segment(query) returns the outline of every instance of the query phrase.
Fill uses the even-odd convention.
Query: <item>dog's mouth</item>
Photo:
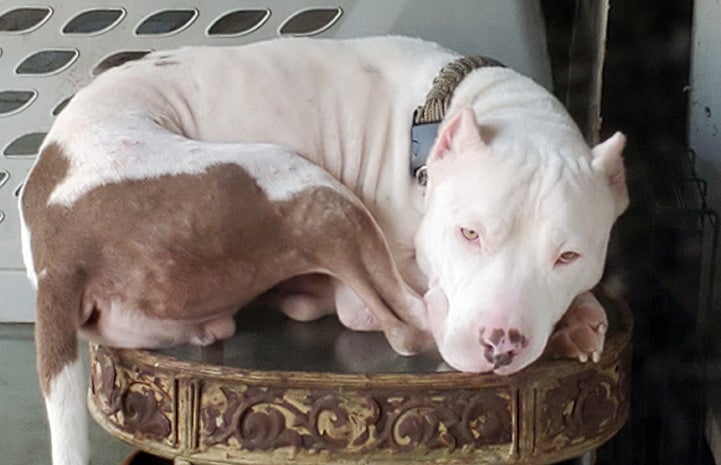
[[[507,376],[512,375],[522,370],[539,358],[542,353],[534,354],[527,352],[513,354],[506,353],[495,356],[489,357],[484,353],[484,348],[480,347],[474,350],[467,350],[464,352],[456,352],[452,349],[445,349],[439,345],[439,352],[446,363],[451,367],[459,371],[471,373],[492,373],[498,375]]]

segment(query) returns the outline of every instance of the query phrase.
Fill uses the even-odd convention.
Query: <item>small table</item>
[[[311,323],[297,323],[261,305],[240,312],[237,334],[229,340],[205,349],[183,346],[164,351],[124,350],[91,345],[91,386],[88,405],[95,420],[112,435],[154,455],[174,460],[175,464],[262,464],[273,463],[404,464],[437,462],[448,464],[547,464],[582,455],[609,440],[626,421],[629,405],[632,318],[623,302],[598,295],[608,310],[610,327],[603,356],[598,364],[542,358],[513,376],[461,373],[448,370],[435,353],[403,358],[392,352],[381,334],[352,332],[342,327],[334,316]]]

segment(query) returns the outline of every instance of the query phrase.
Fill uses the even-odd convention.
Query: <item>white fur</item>
[[[65,367],[50,383],[50,394],[45,400],[49,423],[52,433],[52,465],[87,465],[89,456],[88,432],[87,434],[88,422],[86,407],[86,389],[82,364],[79,358],[75,362]]]
[[[275,144],[249,144],[213,143],[190,140],[156,127],[141,129],[135,134],[120,130],[117,138],[113,137],[118,128],[114,127],[101,135],[73,141],[67,144],[65,151],[70,157],[70,171],[66,177],[52,192],[48,203],[69,207],[79,198],[96,187],[121,181],[154,178],[165,175],[200,174],[213,165],[232,163],[243,167],[258,183],[271,201],[287,200],[311,186],[325,185],[335,188],[336,182],[329,176],[319,180],[308,161]],[[280,176],[281,172],[291,172],[292,176]],[[131,127],[139,122],[130,122]]]

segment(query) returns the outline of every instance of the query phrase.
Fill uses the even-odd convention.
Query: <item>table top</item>
[[[274,309],[262,304],[254,304],[240,311],[236,316],[236,334],[229,339],[205,348],[183,345],[157,352],[180,360],[247,370],[346,373],[386,373],[390,374],[407,373],[427,373],[453,371],[434,349],[411,357],[396,355],[380,332],[356,332],[343,327],[334,314],[311,322],[300,322],[292,320]],[[610,325],[607,341],[615,336],[625,328],[618,301],[606,298],[599,292],[599,298],[607,309]],[[547,360],[548,356],[542,356],[537,363]]]
[[[410,357],[399,356],[390,347],[381,332],[356,332],[343,327],[334,314],[311,322],[300,322],[292,320],[274,309],[261,304],[256,304],[240,311],[236,317],[236,334],[229,339],[205,348],[183,345],[158,352],[180,360],[252,370],[325,372],[344,373],[377,373],[432,372],[449,370],[435,350]]]

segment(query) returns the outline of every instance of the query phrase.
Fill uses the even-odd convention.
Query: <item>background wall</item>
[[[601,463],[666,464],[714,464],[704,434],[704,420],[708,411],[707,390],[721,391],[718,332],[712,329],[720,311],[716,301],[708,305],[714,226],[707,205],[721,212],[721,153],[716,127],[721,125],[721,4],[713,0],[662,0],[651,3],[638,0],[611,1],[602,109],[604,135],[620,129],[630,137],[625,156],[632,205],[617,226],[617,246],[609,265],[609,273],[620,277],[635,318],[632,412],[627,428],[603,451]],[[704,204],[703,183],[708,187],[708,205]]]

